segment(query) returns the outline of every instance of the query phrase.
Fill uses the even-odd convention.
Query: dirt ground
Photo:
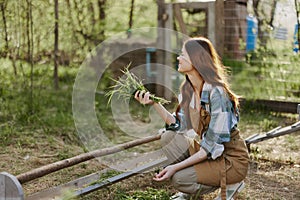
[[[237,200],[257,200],[300,200],[300,143],[300,132],[296,132],[292,134],[275,138],[255,144],[251,145],[251,161],[248,175],[245,181],[246,185],[245,189],[239,194]],[[46,164],[59,160],[57,153],[63,147],[69,154],[76,155],[83,153],[82,148],[68,145],[58,138],[54,146],[50,146],[40,138],[41,141],[37,142],[37,145],[17,147],[16,145],[11,145],[1,149],[0,158],[0,172],[5,171],[10,173],[16,175]],[[105,167],[96,160],[92,160],[54,173],[22,185],[26,195],[63,183],[100,170]],[[152,181],[153,172],[147,172],[133,177],[86,196],[79,199],[114,199],[115,192],[121,189],[130,192],[138,189],[142,190],[150,187],[162,189],[163,188],[172,194],[177,191],[167,183],[162,184]],[[203,197],[208,200],[214,199],[217,195],[218,191]]]

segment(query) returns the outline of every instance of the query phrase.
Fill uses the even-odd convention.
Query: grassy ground
[[[0,103],[0,172],[5,171],[16,175],[47,164],[86,152],[86,149],[79,140],[72,116],[72,88],[76,73],[76,69],[60,69],[60,89],[56,91],[52,89],[51,71],[47,67],[37,66],[35,72],[33,93],[31,93],[28,73],[11,76],[10,68],[1,69]],[[245,190],[239,195],[238,199],[300,199],[300,177],[299,132],[268,140],[251,146],[251,166],[247,177]],[[78,199],[167,199],[177,191],[168,183],[163,184],[152,181],[153,172],[151,171],[133,177]],[[291,114],[282,114],[264,110],[259,110],[252,106],[248,106],[241,109],[241,120],[240,127],[242,135],[245,138],[253,134],[265,132],[280,125],[287,126],[297,121],[297,115]],[[91,160],[38,179],[23,185],[25,193],[28,194],[48,188],[103,169],[105,166],[96,160]],[[130,140],[132,136],[125,135],[115,124],[110,109],[106,107],[106,98],[100,94],[96,98],[98,111],[98,118],[104,132],[108,132],[115,143],[121,143]],[[141,125],[149,123],[148,108],[133,103],[133,119]],[[139,149],[132,149],[131,153],[135,151],[144,152],[159,148],[158,143],[154,142],[150,145],[144,145]],[[218,194],[216,192],[204,197],[211,200]],[[172,105],[168,109],[172,110]]]

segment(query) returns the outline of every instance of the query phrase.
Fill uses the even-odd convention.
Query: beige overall
[[[226,198],[226,184],[233,184],[241,181],[247,176],[249,158],[248,151],[244,141],[240,136],[238,128],[231,131],[231,141],[223,144],[225,149],[222,155],[214,160],[208,159],[195,165],[176,172],[173,176],[171,180],[175,188],[183,192],[192,194],[199,193],[204,194],[212,191],[221,186],[221,194],[222,200]],[[162,136],[161,141],[163,150],[171,163],[178,162],[200,150],[199,140],[186,137],[185,133],[178,133],[171,131],[166,131]],[[190,112],[191,122],[194,130],[198,133],[201,140],[203,132],[208,128],[208,126],[210,119],[210,115],[205,109],[201,108],[200,111],[190,108]]]

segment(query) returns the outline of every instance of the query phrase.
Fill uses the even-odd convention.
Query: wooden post
[[[157,20],[158,25],[157,34],[157,42],[156,46],[157,46],[156,56],[157,60],[156,62],[163,65],[165,62],[165,53],[163,50],[162,51],[165,38],[164,30],[165,26],[165,21],[168,17],[168,16],[165,12],[165,1],[163,0],[157,0],[158,11]],[[156,85],[156,94],[159,96],[163,96],[163,88],[158,85]],[[161,73],[157,73],[156,76],[157,82],[162,82],[159,80],[163,80],[162,75]]]
[[[208,37],[215,47],[216,46],[219,44],[216,44],[215,27],[215,2],[208,2]]]
[[[175,17],[179,24],[180,30],[183,34],[187,35],[188,34],[187,31],[186,26],[183,20],[182,11],[181,13],[181,8],[180,4],[176,3],[174,4],[173,5],[174,13]]]
[[[20,183],[17,179],[17,178],[10,174],[5,172],[1,172],[0,175],[0,200],[22,200],[24,199],[24,195],[21,184]]]
[[[166,4],[165,6],[166,12],[168,15],[168,17],[165,23],[165,26],[166,30],[164,30],[164,35],[165,33],[164,40],[164,45],[163,49],[166,53],[165,54],[165,66],[166,66],[163,71],[163,82],[165,87],[164,92],[164,96],[165,98],[170,100],[172,96],[172,92],[169,90],[166,89],[168,88],[172,89],[172,84],[171,73],[170,69],[172,66],[172,53],[171,55],[172,50],[171,41],[173,26],[173,8],[172,4]]]
[[[215,47],[220,57],[224,56],[223,55],[224,49],[224,35],[225,31],[224,26],[225,28],[224,15],[224,0],[216,0],[215,3],[215,40],[216,44]]]
[[[86,153],[81,154],[71,158],[63,160],[40,167],[24,173],[17,176],[17,179],[21,182],[19,183],[24,183],[35,179],[51,173],[59,170],[65,168],[76,165],[77,164],[94,158],[103,156],[108,155],[119,152],[124,150],[138,145],[147,143],[160,139],[160,135],[156,135],[150,136],[147,137],[135,140],[122,144],[117,145],[112,147],[96,150]]]

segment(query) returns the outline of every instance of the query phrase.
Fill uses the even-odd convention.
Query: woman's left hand
[[[169,165],[157,174],[155,176],[153,179],[153,180],[158,181],[163,181],[168,179],[172,177],[175,172],[177,171],[175,165]]]

